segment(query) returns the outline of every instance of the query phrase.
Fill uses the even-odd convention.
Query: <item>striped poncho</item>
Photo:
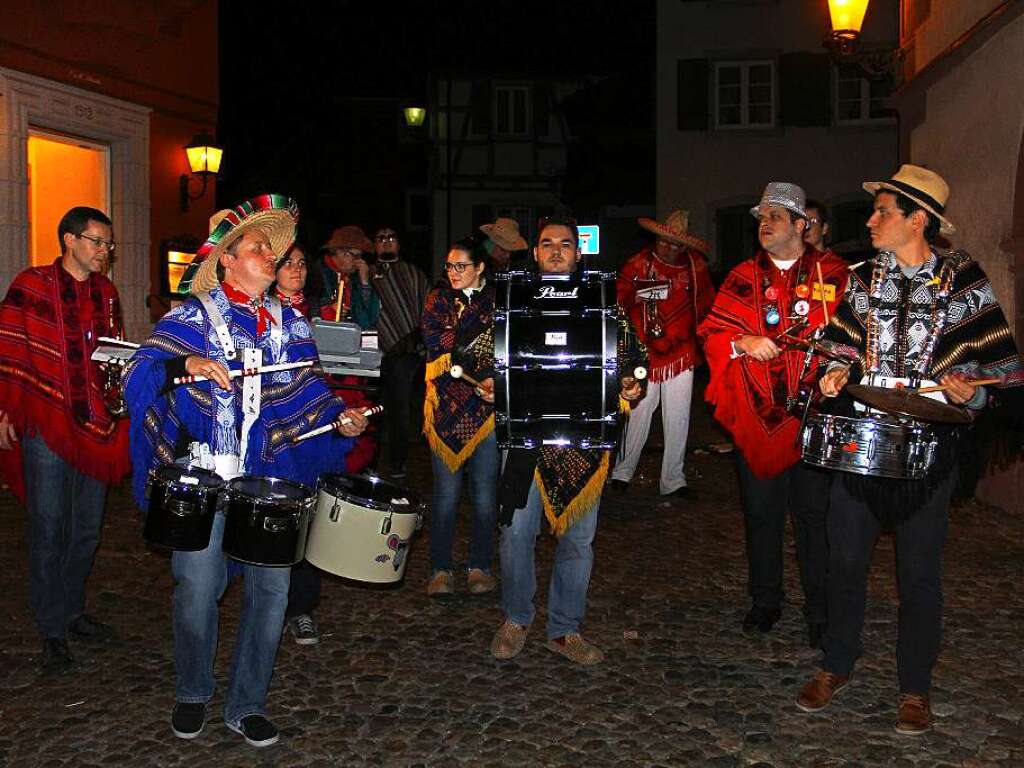
[[[145,508],[144,490],[148,470],[186,455],[189,441],[208,443],[213,453],[237,453],[241,440],[241,378],[232,379],[233,389],[227,392],[208,381],[175,387],[168,380],[169,373],[182,368],[184,358],[193,355],[212,359],[234,369],[242,367],[240,351],[235,361],[226,361],[213,325],[199,300],[193,297],[161,319],[128,366],[124,390],[131,417],[131,453],[133,464],[133,490],[140,508]],[[335,420],[345,406],[325,385],[307,320],[290,308],[283,308],[282,334],[277,340],[269,329],[257,335],[257,316],[247,306],[231,303],[220,288],[209,292],[228,325],[235,347],[262,349],[264,365],[315,360],[316,366],[263,375],[260,414],[250,430],[243,472],[251,475],[270,476],[312,485],[321,473],[345,471],[345,458],[354,440],[332,433],[296,444],[290,438]],[[265,298],[263,308],[270,308]]]

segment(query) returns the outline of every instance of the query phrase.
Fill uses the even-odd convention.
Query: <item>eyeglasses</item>
[[[453,271],[459,274],[461,274],[469,267],[474,265],[473,262],[445,262],[445,269],[447,273]]]
[[[105,249],[112,254],[116,248],[116,243],[99,238],[83,234],[75,235],[75,237],[87,240],[93,243],[97,249]]]
[[[398,239],[397,235],[393,233],[389,233],[385,234],[376,235],[375,240],[377,242],[390,242],[397,241]]]

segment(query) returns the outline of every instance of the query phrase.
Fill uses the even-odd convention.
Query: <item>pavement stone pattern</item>
[[[74,675],[51,679],[37,675],[40,646],[27,602],[23,512],[7,491],[0,492],[0,617],[0,768],[79,766],[311,766],[665,766],[847,768],[875,766],[932,768],[1024,765],[1024,678],[1021,649],[1024,632],[1024,517],[997,512],[972,501],[958,503],[953,512],[945,562],[946,632],[933,694],[936,728],[920,738],[894,734],[896,599],[891,538],[881,538],[874,557],[863,655],[851,685],[822,714],[801,714],[792,702],[820,656],[806,648],[792,542],[786,560],[789,605],[771,635],[744,636],[739,625],[747,606],[742,520],[731,455],[692,451],[686,468],[697,500],[664,502],[656,495],[660,452],[651,446],[627,495],[605,493],[584,635],[606,651],[605,663],[579,668],[544,648],[543,619],[553,540],[543,535],[538,546],[538,619],[519,658],[500,663],[487,649],[501,618],[497,593],[471,598],[461,575],[453,598],[427,599],[429,519],[414,545],[403,585],[382,590],[328,576],[316,617],[323,635],[319,646],[299,646],[284,636],[268,704],[270,716],[283,731],[279,745],[254,750],[223,726],[220,709],[242,590],[236,581],[223,600],[217,693],[205,733],[193,742],[176,739],[168,727],[173,701],[173,657],[169,611],[172,584],[167,553],[145,547],[126,485],[111,491],[102,542],[89,587],[90,613],[116,626],[123,642],[117,647],[72,646],[81,667]],[[414,447],[407,485],[428,492],[431,476],[426,447]],[[691,438],[691,446],[714,440],[705,417]],[[462,517],[456,556],[464,559],[467,534]]]

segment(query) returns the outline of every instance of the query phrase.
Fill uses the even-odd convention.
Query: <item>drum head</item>
[[[178,484],[190,486],[197,486],[207,489],[217,489],[224,485],[223,479],[214,472],[197,467],[185,467],[173,464],[166,464],[154,470],[155,477],[160,481],[168,485],[174,485]]]
[[[253,476],[242,476],[228,482],[227,487],[231,493],[273,503],[290,502],[300,503],[308,500],[315,495],[309,488],[301,484],[286,480],[271,477]]]
[[[404,487],[373,477],[337,473],[323,475],[319,482],[319,488],[341,500],[363,507],[386,511],[392,510],[400,514],[407,513],[414,514],[418,512],[420,505],[420,500],[417,494]]]

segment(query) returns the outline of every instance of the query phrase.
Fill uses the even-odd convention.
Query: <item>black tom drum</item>
[[[302,560],[305,553],[307,533],[311,512],[316,496],[312,490],[301,484],[277,478],[257,476],[240,476],[228,482],[224,492],[225,526],[222,547],[224,553],[238,561],[259,566],[291,566]]]
[[[208,547],[219,495],[225,483],[215,472],[199,468],[190,468],[178,465],[168,464],[151,470],[147,479],[146,492],[148,507],[143,528],[143,537],[151,544],[184,551],[200,551]]]

